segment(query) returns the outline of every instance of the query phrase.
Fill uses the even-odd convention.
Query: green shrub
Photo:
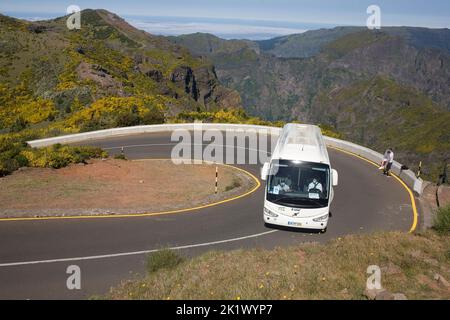
[[[37,130],[26,130],[19,133],[4,134],[0,135],[0,176],[4,176],[10,174],[21,167],[36,167],[61,168],[73,163],[83,163],[92,158],[107,158],[108,154],[100,148],[85,146],[70,146],[58,144],[44,148],[34,149],[29,146],[26,141],[35,139],[41,137],[41,131]]]
[[[114,126],[115,127],[123,127],[134,126],[139,125],[141,121],[138,110],[137,106],[132,106],[130,109],[126,110],[119,111],[115,117]]]
[[[29,164],[28,159],[21,154],[18,154],[14,159],[16,160],[18,165],[20,166],[18,167],[27,167]]]
[[[150,254],[147,259],[147,272],[152,273],[162,269],[173,269],[184,261],[184,258],[172,250],[167,249],[163,249],[163,250]]]
[[[19,132],[23,130],[28,126],[28,122],[22,117],[18,117],[12,125],[10,129],[11,132]]]
[[[447,205],[447,206],[439,208],[437,211],[434,223],[434,228],[438,233],[442,234],[446,234],[450,233],[450,205]]]
[[[324,124],[320,124],[317,126],[319,126],[322,132],[322,134],[333,138],[342,139],[343,137],[341,133],[337,132],[336,131],[332,126]]]
[[[2,136],[0,139],[0,176],[4,176],[9,174],[21,167],[28,166],[28,161],[25,157],[21,155],[22,150],[23,150],[27,147],[26,143],[16,139],[6,136]]]
[[[80,132],[86,132],[95,131],[107,128],[107,125],[102,125],[102,124],[99,120],[95,119],[91,119],[93,120],[89,120],[85,121],[81,126],[80,124]]]
[[[125,127],[141,125],[161,124],[165,122],[164,112],[156,110],[150,110],[142,114],[139,114],[138,109],[132,106],[129,110],[120,110],[116,112],[105,112],[99,115],[94,118],[82,121],[79,125],[81,132],[86,132],[105,129],[119,127]]]
[[[1,176],[7,175],[16,170],[19,169],[20,166],[17,160],[15,159],[7,159],[3,161],[2,161],[0,165],[0,172]]]
[[[33,167],[50,168],[54,168],[56,169],[65,167],[70,164],[75,163],[85,163],[88,159],[95,158],[102,158],[107,157],[107,153],[99,148],[91,147],[65,146],[58,144],[49,147],[38,149],[34,149],[28,148],[22,151],[21,155],[27,159],[29,166]]]
[[[156,110],[152,110],[146,113],[142,116],[141,124],[146,125],[158,124],[162,124],[165,123],[165,116],[163,111],[154,109]]]

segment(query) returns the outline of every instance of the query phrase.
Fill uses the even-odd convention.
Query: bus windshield
[[[271,165],[267,187],[267,200],[273,203],[290,207],[309,208],[319,208],[328,206],[329,190],[329,184],[330,168],[326,164],[284,160],[280,160],[275,162]]]

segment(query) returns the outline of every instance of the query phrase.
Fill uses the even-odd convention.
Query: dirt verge
[[[0,179],[0,218],[15,217],[61,216],[79,215],[133,214],[185,209],[216,202],[242,194],[254,188],[256,183],[252,177],[245,173],[229,166],[219,166],[219,183],[218,194],[214,194],[215,180],[215,166],[207,164],[195,165],[175,165],[170,160],[130,161],[110,159],[90,161],[87,165],[74,165],[61,169],[24,168],[11,175]]]

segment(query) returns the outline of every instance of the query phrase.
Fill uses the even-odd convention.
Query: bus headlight
[[[279,216],[267,208],[265,206],[264,208],[264,213],[272,217],[277,217]]]
[[[329,215],[327,214],[322,216],[321,216],[317,218],[313,219],[313,221],[318,222],[322,222],[327,220]]]

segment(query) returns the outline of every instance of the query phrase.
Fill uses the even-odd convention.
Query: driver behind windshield
[[[321,194],[323,191],[323,187],[322,185],[317,178],[313,178],[312,182],[308,185],[308,192],[315,192],[320,191]]]

